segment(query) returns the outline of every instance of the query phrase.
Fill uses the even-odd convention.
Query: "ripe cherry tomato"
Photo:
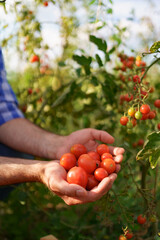
[[[75,158],[79,158],[80,155],[87,153],[87,150],[85,146],[81,144],[75,144],[71,147],[70,152],[72,153],[77,157]]]
[[[32,88],[29,88],[28,90],[28,94],[31,95],[33,92]]]
[[[101,155],[101,159],[102,161],[107,158],[109,158],[113,159],[113,156],[109,153],[105,153]]]
[[[138,120],[142,118],[142,115],[140,111],[137,111],[135,114],[135,118]]]
[[[94,175],[90,174],[88,174],[88,180],[86,188],[87,190],[91,190],[92,189],[99,184],[99,182],[95,177]]]
[[[160,108],[160,99],[156,99],[158,100],[154,100],[156,101],[154,103],[155,107]]]
[[[139,223],[140,224],[144,224],[146,221],[146,217],[141,214],[137,217],[138,224]]]
[[[71,184],[77,184],[85,188],[86,188],[88,180],[88,176],[84,169],[80,167],[75,166],[75,167],[72,168],[68,171],[67,176],[67,182]]]
[[[137,145],[142,146],[143,146],[144,142],[144,140],[143,139],[139,139],[137,143]]]
[[[156,113],[154,111],[150,111],[148,114],[148,119],[154,119],[156,117]]]
[[[143,114],[148,114],[150,111],[150,106],[146,104],[143,104],[140,108],[140,112]]]
[[[132,118],[134,119],[131,120],[133,127],[137,125],[137,123],[136,119]]]
[[[100,156],[97,152],[93,151],[89,151],[91,152],[88,152],[88,155],[94,159],[100,161]]]
[[[120,120],[121,125],[125,126],[126,125],[128,121],[128,117],[126,116],[122,116]]]
[[[120,235],[119,238],[119,240],[127,240],[127,239],[124,235]]]
[[[39,62],[39,56],[35,55],[33,55],[30,59],[31,64],[32,63],[35,62]]]
[[[125,236],[128,238],[126,239],[132,239],[133,237],[133,233],[128,231]]]
[[[46,7],[48,6],[48,1],[46,1],[42,4]]]
[[[94,172],[94,174],[95,178],[99,181],[103,181],[101,180],[104,179],[104,178],[109,176],[108,175],[107,171],[103,168],[99,167],[101,168],[97,168]]]
[[[133,82],[135,82],[136,84],[136,82],[140,83],[141,81],[140,77],[138,75],[134,75],[133,78]]]
[[[87,154],[82,154],[78,159],[78,166],[83,168],[87,173],[91,173],[95,171],[93,170],[95,170],[97,166],[96,164],[96,160],[91,157]]]
[[[105,159],[102,161],[100,166],[105,169],[108,173],[109,174],[113,173],[114,171],[115,173],[116,167],[115,161],[109,158],[107,159]]]
[[[60,165],[62,166],[67,170],[71,169],[72,167],[76,166],[77,159],[76,158],[74,155],[75,154],[70,153],[66,153],[62,155],[60,159]]]
[[[96,149],[98,154],[101,156],[103,153],[109,153],[109,147],[105,144],[102,144],[98,145],[97,149]]]
[[[160,130],[160,124],[159,122],[157,126],[158,130]]]
[[[132,107],[128,109],[128,115],[132,117],[134,117],[135,113],[135,109]]]
[[[145,120],[148,119],[148,114],[142,114],[142,116],[141,120]]]

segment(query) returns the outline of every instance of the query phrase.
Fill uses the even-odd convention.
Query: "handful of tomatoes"
[[[69,153],[66,153],[61,156],[60,161],[60,165],[64,167],[67,172],[67,182],[73,184],[77,184],[87,189],[88,190],[90,190],[99,184],[99,183],[103,178],[107,177],[116,170],[116,166],[115,162],[111,153],[109,153],[109,148],[106,144],[102,144],[98,145],[96,151],[91,151],[87,152],[87,150],[85,146],[81,144],[74,144],[71,148]]]

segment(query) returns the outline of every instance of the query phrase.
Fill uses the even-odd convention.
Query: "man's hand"
[[[74,132],[69,135],[62,138],[61,137],[60,143],[57,149],[56,155],[56,159],[60,159],[61,156],[65,153],[70,152],[70,150],[71,146],[77,143],[83,144],[87,149],[87,151],[95,151],[97,147],[100,144],[96,141],[100,141],[106,144],[113,144],[114,140],[114,139],[111,135],[104,131],[90,128],[86,128],[86,129],[79,130]],[[118,164],[120,164],[123,158],[124,149],[122,148],[109,146],[110,152],[114,157],[115,162]],[[120,170],[120,165],[118,165],[118,169]]]
[[[66,180],[67,173],[64,168],[60,166],[59,161],[54,160],[56,161],[52,161],[43,163],[42,171],[41,176],[41,182],[47,186],[50,190],[64,200],[64,202],[68,205],[82,204],[95,201],[99,199],[105,194],[107,193],[112,186],[113,183],[117,177],[117,173],[114,173],[105,178],[100,182],[98,186],[89,191],[78,185],[74,184],[69,184]],[[115,170],[118,171],[119,169]]]

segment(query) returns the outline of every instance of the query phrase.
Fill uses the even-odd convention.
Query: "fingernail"
[[[77,190],[76,192],[76,196],[81,197],[85,195],[85,192],[82,190]]]

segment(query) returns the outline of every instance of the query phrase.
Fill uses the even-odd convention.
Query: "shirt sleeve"
[[[24,118],[24,116],[23,114],[18,107],[18,102],[16,97],[12,89],[7,80],[6,75],[5,67],[3,57],[1,47],[0,50],[0,125],[4,124],[6,122],[16,118]]]

